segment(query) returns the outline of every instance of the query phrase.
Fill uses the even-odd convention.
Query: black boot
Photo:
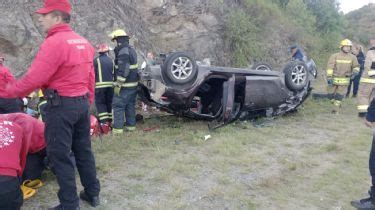
[[[359,210],[375,210],[375,194],[370,191],[369,192],[370,197],[368,198],[360,199],[362,200],[351,201],[351,205]]]
[[[89,203],[92,207],[96,207],[96,206],[100,205],[100,203],[99,196],[90,197],[90,196],[86,194],[84,190],[83,189],[80,193],[80,195],[79,195],[81,199]]]
[[[358,112],[358,117],[361,118],[365,118],[367,113],[365,112],[360,112],[359,114]]]
[[[68,208],[64,207],[60,204],[56,206],[51,208],[48,208],[48,210],[80,210],[80,207],[70,208]]]

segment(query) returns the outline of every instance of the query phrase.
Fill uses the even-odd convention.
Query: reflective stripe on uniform
[[[95,86],[95,88],[99,88],[112,87],[113,86],[113,82],[97,82]]]
[[[137,69],[138,68],[138,64],[133,64],[135,65],[130,65],[130,69],[133,70]]]
[[[337,78],[333,78],[333,84],[336,85],[349,85],[350,81],[350,78],[339,78],[335,77]]]
[[[99,58],[97,58],[98,70],[99,82],[100,82],[104,81],[102,79],[102,72],[101,63]]]
[[[370,105],[358,105],[357,108],[358,111],[361,112],[367,112],[367,110],[369,106]]]
[[[369,77],[374,76],[375,76],[375,70],[369,70],[368,72],[368,76],[371,76]]]
[[[351,64],[352,62],[352,60],[336,60],[336,63],[343,64]]]
[[[329,77],[333,75],[333,69],[327,69],[327,76],[329,76]]]
[[[369,78],[361,78],[360,82],[363,83],[368,83],[375,84],[375,79]]]
[[[98,114],[99,120],[111,119],[109,118],[111,118],[108,112],[102,112],[104,113],[100,113]]]
[[[110,114],[107,112],[102,112],[104,113],[99,113],[98,115],[99,117],[104,116]]]
[[[138,86],[138,82],[132,82],[130,83],[125,83],[120,86],[122,87],[137,87]]]

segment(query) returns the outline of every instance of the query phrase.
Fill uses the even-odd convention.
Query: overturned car
[[[175,52],[164,56],[156,63],[149,62],[143,64],[140,73],[140,83],[139,94],[142,101],[150,105],[155,106],[174,114],[195,119],[209,120],[213,121],[213,127],[217,127],[232,122],[237,119],[245,119],[257,116],[275,116],[294,111],[308,96],[311,90],[310,83],[313,77],[308,71],[306,64],[304,62],[294,61],[287,64],[282,71],[262,70],[222,67],[215,67],[207,64],[196,62],[189,53],[179,52]]]

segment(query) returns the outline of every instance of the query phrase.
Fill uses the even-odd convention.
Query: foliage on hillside
[[[327,0],[244,0],[239,3],[238,8],[230,13],[227,22],[226,39],[229,43],[229,48],[232,54],[232,61],[234,66],[246,66],[250,63],[258,61],[266,61],[275,64],[285,62],[288,58],[287,50],[288,46],[295,43],[299,44],[308,55],[316,60],[320,65],[324,65],[329,54],[337,50],[337,44],[340,40],[344,23],[343,17],[339,10],[339,6],[336,1]]]
[[[347,34],[349,37],[353,37],[356,41],[360,41],[364,44],[366,44],[369,37],[375,35],[375,16],[374,14],[375,4],[370,4],[366,6],[365,6],[360,9],[356,10],[345,15],[346,22],[348,30]]]

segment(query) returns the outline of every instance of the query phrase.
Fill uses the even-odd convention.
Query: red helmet
[[[99,136],[100,134],[99,123],[97,119],[94,115],[90,115],[90,136],[92,137]]]
[[[98,45],[97,46],[97,52],[100,53],[104,53],[109,51],[110,50],[108,45],[106,44],[100,44]]]

